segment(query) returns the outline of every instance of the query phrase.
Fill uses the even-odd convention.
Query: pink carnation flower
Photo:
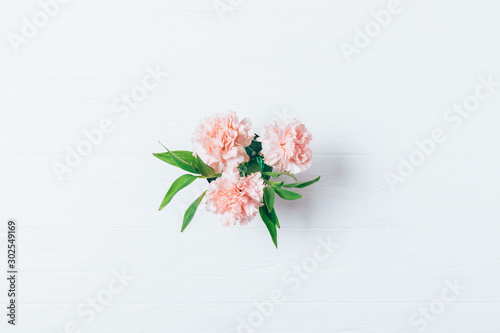
[[[227,111],[229,112],[215,114],[205,117],[196,128],[192,136],[193,152],[199,156],[205,163],[213,168],[218,174],[228,166],[235,167],[244,162],[248,161],[249,157],[245,152],[244,148],[250,145],[254,136],[251,122],[246,118],[239,123],[235,111]]]
[[[216,214],[222,215],[223,224],[227,226],[233,226],[238,222],[242,225],[246,225],[256,216],[263,201],[263,189],[265,186],[262,178],[260,172],[258,172],[246,177],[239,177],[238,170],[236,168],[225,170],[219,178],[208,185],[206,209]]]
[[[312,152],[309,146],[312,137],[305,125],[295,118],[291,117],[279,123],[275,120],[263,128],[262,136],[258,140],[262,142],[262,151],[265,163],[276,168],[281,172],[286,171],[293,174],[304,172],[311,166],[312,160]]]

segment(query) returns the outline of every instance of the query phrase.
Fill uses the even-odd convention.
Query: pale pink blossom
[[[238,223],[241,225],[246,225],[258,214],[259,207],[263,205],[263,190],[265,186],[262,178],[260,172],[244,177],[239,177],[238,169],[226,169],[222,174],[222,176],[211,182],[208,187],[206,207],[208,211],[221,215],[223,224],[227,226],[233,226]]]
[[[239,122],[235,112],[233,111],[226,111],[228,112],[213,114],[206,117],[198,124],[192,136],[193,152],[201,158],[203,162],[212,167],[218,173],[222,171],[227,167],[236,167],[240,164],[248,161],[249,157],[245,152],[244,148],[250,145],[254,136],[251,122],[246,118]]]
[[[269,125],[265,126],[259,139],[262,144],[262,152],[264,156],[264,160],[266,164],[275,168],[281,172],[285,171],[294,174],[300,173],[305,171],[311,166],[312,160],[312,152],[309,146],[312,136],[305,126],[297,118],[289,117],[280,121],[273,120]]]

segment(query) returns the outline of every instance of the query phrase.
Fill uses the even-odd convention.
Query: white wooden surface
[[[468,288],[425,328],[429,332],[500,332],[500,145],[500,90],[481,105],[415,173],[391,192],[383,175],[397,168],[399,154],[406,156],[415,149],[414,141],[428,137],[433,129],[442,125],[442,113],[474,92],[478,77],[491,75],[500,81],[500,2],[489,0],[418,0],[404,2],[404,10],[349,64],[340,51],[341,42],[352,42],[355,27],[371,21],[369,11],[387,8],[387,1],[275,0],[244,0],[220,20],[210,0],[72,0],[16,54],[6,35],[21,31],[23,16],[30,17],[40,9],[37,1],[0,0],[0,187],[2,234],[8,217],[19,221],[20,270],[18,327],[8,327],[2,309],[0,331],[64,333],[67,323],[75,322],[83,332],[237,332],[238,318],[246,318],[278,288],[286,299],[254,332],[418,332],[410,322],[411,315],[440,297],[447,281],[457,280]],[[202,115],[233,108],[242,117],[250,117],[257,130],[283,110],[300,118],[313,133],[314,165],[301,179],[323,176],[321,182],[302,191],[306,198],[295,204],[277,202],[281,225],[277,251],[259,218],[245,228],[225,229],[215,217],[201,209],[186,232],[180,233],[182,211],[203,188],[203,182],[180,194],[164,212],[156,210],[170,183],[182,173],[153,158],[152,152],[162,151],[157,139],[175,149],[190,149],[191,128]],[[67,146],[75,147],[84,137],[81,131],[95,128],[104,117],[112,119],[116,127],[84,161],[60,183],[50,165],[55,161],[64,162]],[[169,72],[169,78],[123,119],[112,111],[112,102],[141,83],[147,68],[158,66]],[[282,276],[313,254],[319,240],[330,236],[340,246],[294,291]],[[135,279],[89,322],[76,312],[80,305],[106,288],[116,271],[124,270]],[[0,237],[2,266],[4,272],[5,239]],[[2,305],[7,303],[5,280],[0,291]]]

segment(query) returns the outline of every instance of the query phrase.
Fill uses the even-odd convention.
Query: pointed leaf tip
[[[207,191],[205,191],[189,206],[184,215],[183,223],[181,228],[181,232],[183,232],[187,227],[190,223],[194,216],[196,212],[196,211],[200,204]]]
[[[301,199],[302,197],[300,194],[287,190],[280,188],[275,188],[276,194],[282,198],[286,200],[294,200]]]
[[[189,174],[186,174],[181,176],[174,181],[170,187],[161,204],[158,210],[161,211],[164,207],[168,205],[174,196],[181,190],[192,183],[192,182],[198,178],[197,176]]]
[[[266,207],[263,206],[259,208],[259,212],[261,217],[267,228],[271,236],[273,242],[276,248],[278,247],[277,240],[277,232],[276,225],[273,221],[270,213],[268,212]]]

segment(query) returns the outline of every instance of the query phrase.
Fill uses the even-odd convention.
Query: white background
[[[427,308],[446,291],[446,279],[468,287],[428,323],[427,332],[500,332],[500,208],[499,90],[488,99],[456,130],[442,120],[446,110],[475,92],[479,75],[500,80],[500,2],[491,0],[402,0],[403,9],[349,64],[340,50],[341,42],[352,43],[356,29],[373,20],[369,11],[386,9],[388,1],[276,0],[244,0],[219,17],[211,0],[73,0],[15,52],[8,38],[9,33],[21,34],[23,16],[30,19],[41,9],[37,1],[1,0],[0,5],[0,217],[4,237],[8,218],[16,218],[19,224],[19,307],[17,332],[64,332],[67,324],[74,321],[82,332],[237,332],[238,318],[257,317],[254,302],[266,302],[274,289],[282,291],[286,301],[255,327],[255,332],[418,332],[409,321],[420,308]],[[301,191],[305,198],[297,202],[276,202],[282,227],[278,234],[279,249],[275,249],[263,223],[258,217],[248,227],[224,228],[216,216],[200,209],[188,229],[180,234],[183,210],[205,188],[202,180],[178,195],[164,211],[156,211],[171,182],[183,172],[154,158],[150,153],[163,151],[157,139],[172,149],[190,149],[191,130],[203,115],[228,109],[236,110],[241,118],[250,117],[257,132],[277,114],[290,113],[302,120],[313,134],[314,164],[301,180],[322,176],[321,182]],[[429,138],[436,127],[444,128],[449,138],[392,192],[383,175],[397,170],[400,156],[408,157],[417,147],[414,141]],[[114,129],[61,183],[52,169],[53,162],[64,163],[68,147],[74,148],[86,138],[81,131],[95,129],[104,117],[113,120]],[[124,119],[112,111],[113,102],[140,85],[149,67],[168,71],[170,76]],[[340,246],[296,288],[282,277],[313,255],[319,239],[330,238]],[[78,308],[107,288],[115,270],[135,277],[93,319],[77,314]],[[5,309],[2,305],[0,331],[7,331]],[[2,267],[5,271],[5,238],[1,237]],[[2,277],[1,303],[7,302],[5,281]]]

